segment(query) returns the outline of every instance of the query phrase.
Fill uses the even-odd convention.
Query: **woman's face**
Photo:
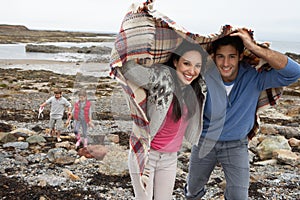
[[[79,96],[79,101],[83,102],[84,101],[86,100],[86,96],[80,95]]]
[[[178,61],[176,60],[174,61],[174,65],[176,68],[176,72],[181,84],[186,85],[187,85],[191,84],[193,80],[197,78],[199,76],[202,64],[202,58],[201,54],[197,51],[195,50],[191,50],[193,51],[188,51],[182,55]]]

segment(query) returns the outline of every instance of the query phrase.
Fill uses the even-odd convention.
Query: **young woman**
[[[141,176],[136,159],[136,152],[130,150],[129,157],[129,168],[136,199],[144,200],[161,199],[165,200],[172,199],[172,194],[175,181],[177,165],[177,152],[180,150],[184,136],[187,138],[199,138],[199,135],[195,136],[201,132],[203,102],[205,102],[206,92],[206,88],[200,72],[206,62],[207,57],[201,46],[184,40],[181,44],[172,54],[168,62],[164,64],[156,64],[150,67],[145,67],[140,65],[133,61],[129,61],[120,69],[125,78],[139,87],[144,88],[147,92],[146,113],[149,120],[149,125],[147,130],[152,138],[147,161]],[[194,144],[198,140],[195,139]],[[131,137],[136,137],[132,134]]]

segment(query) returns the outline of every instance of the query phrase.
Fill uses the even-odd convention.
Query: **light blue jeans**
[[[148,162],[145,167],[150,170],[149,181],[145,190],[141,187],[140,176],[139,172],[134,153],[129,153],[129,169],[132,183],[134,190],[136,200],[171,200],[174,186],[175,182],[177,166],[177,152],[165,153],[156,151],[151,149],[149,154],[149,158]]]
[[[85,138],[87,138],[87,132],[88,126],[86,122],[84,121],[86,120],[82,120],[78,119],[80,120],[75,120],[74,123],[75,128],[74,129],[75,134],[77,134],[79,131],[81,125],[82,128],[82,136]]]
[[[202,138],[200,138],[198,146],[194,145],[192,149],[189,168],[189,173],[185,190],[185,195],[187,199],[192,200],[197,200],[205,195],[205,186],[208,181],[211,174],[217,163],[221,164],[224,171],[226,181],[225,198],[227,200],[248,200],[248,191],[250,178],[249,165],[248,142],[247,138],[241,140],[233,141],[214,141]]]

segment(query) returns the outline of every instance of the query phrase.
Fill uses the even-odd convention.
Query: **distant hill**
[[[0,24],[0,31],[3,30],[11,30],[22,31],[26,31],[30,30],[25,26],[21,25],[12,25],[4,24]]]
[[[0,24],[0,44],[28,43],[56,42],[79,42],[77,43],[86,42],[110,42],[115,40],[115,34],[107,33],[93,33],[87,32],[71,31],[49,30],[33,30],[29,29],[25,26],[21,25],[16,25]]]

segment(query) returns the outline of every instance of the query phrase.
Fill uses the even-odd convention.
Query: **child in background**
[[[68,116],[72,115],[71,114],[71,108],[72,108],[71,104],[66,98],[62,97],[62,92],[60,89],[56,89],[54,92],[54,96],[51,97],[42,104],[39,106],[42,108],[49,104],[51,104],[50,117],[49,126],[51,130],[50,133],[51,136],[54,136],[56,132],[57,134],[57,141],[59,142],[61,141],[60,134],[63,128],[63,122],[62,120],[65,108],[66,107],[68,107]]]
[[[73,109],[74,127],[74,132],[77,139],[76,146],[76,148],[79,147],[81,142],[83,141],[83,145],[85,147],[87,147],[88,144],[87,131],[88,126],[93,126],[92,122],[91,121],[91,103],[88,99],[87,101],[87,95],[85,90],[80,90],[78,94],[79,99],[75,104]],[[81,135],[79,132],[80,125],[82,128],[82,133],[83,139],[82,141]]]

